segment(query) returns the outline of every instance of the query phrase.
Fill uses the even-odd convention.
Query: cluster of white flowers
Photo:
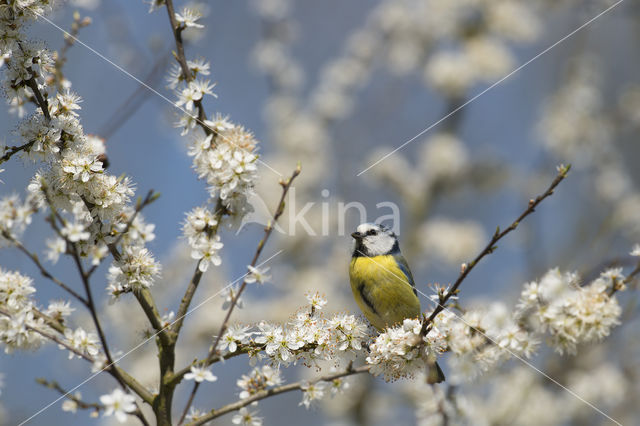
[[[31,222],[31,217],[36,209],[28,199],[23,203],[18,195],[11,195],[0,198],[0,246],[4,245],[7,237],[11,239],[18,240],[24,230]]]
[[[529,2],[521,1],[497,2],[476,2],[472,4],[464,0],[457,0],[445,2],[434,0],[425,0],[421,6],[422,15],[403,10],[404,18],[416,25],[425,18],[426,22],[421,25],[427,30],[409,27],[409,31],[424,33],[416,39],[435,45],[437,50],[427,59],[424,70],[425,80],[436,89],[453,98],[462,96],[476,83],[490,83],[504,76],[513,68],[515,61],[513,53],[509,49],[508,43],[520,43],[532,41],[538,34],[538,21]],[[451,35],[459,35],[457,42],[451,49]],[[406,32],[401,26],[399,31],[394,28],[393,32]],[[391,46],[397,46],[401,40],[397,40]]]
[[[221,259],[218,254],[224,243],[220,242],[220,237],[216,232],[220,216],[214,212],[204,207],[198,207],[187,213],[187,217],[183,225],[183,234],[192,249],[191,256],[193,259],[200,260],[199,267],[200,271],[204,272],[208,269],[208,265],[211,263],[217,266],[221,264]]]
[[[68,301],[52,301],[45,310],[37,310],[34,295],[36,291],[30,278],[19,273],[0,269],[0,332],[0,340],[5,346],[5,352],[9,353],[17,349],[22,350],[32,350],[38,348],[45,340],[44,336],[38,332],[54,333],[45,320],[45,316],[63,325],[64,321],[74,310]],[[73,329],[65,328],[61,340],[69,347],[84,355],[94,358],[99,356],[99,342],[96,334],[88,332],[81,328]],[[81,355],[70,350],[69,359]],[[66,350],[65,345],[59,345],[60,349]]]
[[[54,320],[62,324],[64,323],[66,317],[70,316],[75,309],[71,307],[69,301],[51,301],[48,306],[44,313],[44,314],[48,316]]]
[[[149,250],[140,246],[125,246],[120,259],[115,261],[109,268],[108,279],[109,283],[108,290],[112,295],[116,296],[120,293],[152,286],[154,279],[160,274],[160,266],[155,260]]]
[[[580,286],[577,275],[573,273],[561,273],[557,268],[549,271],[539,281],[526,284],[522,292],[518,306],[518,314],[529,323],[527,324],[540,333],[549,333],[549,344],[558,352],[575,354],[578,344],[597,341],[608,335],[613,327],[619,324],[622,310],[613,294],[616,290],[622,290],[624,277],[620,268],[604,271],[599,278],[584,286]]]
[[[494,302],[485,307],[467,310],[463,315],[457,316],[450,310],[444,311],[437,316],[434,322],[436,330],[446,336],[448,348],[454,356],[448,358],[452,373],[448,378],[454,383],[459,383],[471,380],[488,371],[507,359],[511,356],[524,357],[531,357],[540,343],[534,335],[518,325],[512,312],[503,304],[499,302]]]
[[[293,320],[287,325],[272,324],[262,321],[254,328],[243,326],[229,327],[222,339],[221,348],[225,348],[230,353],[235,352],[240,346],[248,345],[252,348],[264,349],[264,353],[254,352],[258,358],[268,357],[271,363],[277,366],[281,365],[286,366],[301,361],[309,365],[314,365],[321,360],[351,360],[364,346],[366,342],[370,337],[368,326],[361,320],[353,315],[337,314],[327,319],[317,307],[327,303],[321,296],[315,295],[311,299],[311,304],[308,309],[300,310]]]
[[[412,377],[427,370],[430,365],[434,365],[438,355],[446,350],[446,342],[443,335],[439,333],[429,333],[426,337],[421,334],[422,322],[417,319],[405,319],[401,325],[390,328],[381,333],[369,347],[370,352],[366,362],[371,365],[370,373],[376,376],[382,374],[387,381],[405,377]]]
[[[368,77],[367,66],[373,52],[383,51],[385,60],[392,72],[404,74],[423,67],[426,82],[451,97],[460,97],[476,82],[491,82],[507,73],[512,67],[514,60],[507,43],[520,43],[533,41],[538,32],[538,21],[530,4],[524,1],[494,2],[471,2],[464,0],[454,0],[445,2],[438,0],[416,0],[409,2],[384,1],[375,9],[365,28],[355,33],[349,42],[347,55],[335,63],[341,67],[345,64],[354,65],[361,69],[361,81]],[[334,98],[344,98],[349,93],[344,90],[333,90]],[[341,84],[325,84],[324,86],[340,88]],[[326,82],[334,82],[329,77]]]
[[[601,162],[613,137],[613,128],[605,109],[605,102],[598,86],[600,78],[596,64],[587,58],[583,59],[574,63],[569,76],[561,87],[547,103],[543,111],[543,115],[538,125],[539,131],[545,147],[561,159],[569,159],[578,166],[592,162]]]
[[[35,316],[33,311],[34,303],[32,296],[36,291],[30,278],[19,273],[0,269],[0,308],[3,312],[0,316],[0,339],[5,345],[5,352],[11,352],[16,349],[36,349],[43,341],[43,337],[30,328],[46,329],[43,320]]]
[[[266,365],[252,370],[249,375],[242,375],[240,379],[237,380],[237,385],[241,390],[239,397],[242,399],[246,399],[253,395],[270,387],[277,386],[283,383],[280,371],[268,365]]]
[[[538,127],[542,142],[547,150],[562,161],[570,160],[577,167],[588,170],[589,184],[601,203],[608,206],[613,213],[613,223],[635,233],[640,229],[640,221],[635,213],[640,206],[640,193],[635,187],[632,167],[628,167],[626,159],[614,141],[625,135],[621,130],[626,125],[637,126],[637,100],[639,99],[637,87],[622,87],[619,99],[619,109],[607,107],[608,94],[604,85],[604,67],[597,58],[587,53],[571,61],[561,88],[546,103]]]
[[[94,333],[89,333],[80,327],[75,330],[65,329],[65,337],[70,346],[80,352],[89,356],[94,357],[99,354],[99,341],[97,335]],[[74,352],[69,351],[69,359],[74,358]],[[65,348],[61,346],[61,350]]]
[[[215,84],[199,77],[210,75],[210,64],[202,59],[187,61],[190,75],[186,76],[182,67],[174,66],[168,75],[168,86],[176,92],[177,98],[176,105],[184,111],[175,126],[183,128],[182,135],[189,134],[198,124],[209,129],[206,133],[200,130],[195,133],[188,154],[193,157],[193,166],[200,178],[206,180],[210,194],[213,199],[219,198],[226,213],[240,217],[250,211],[245,195],[253,189],[256,175],[258,156],[256,152],[256,141],[252,133],[240,126],[232,123],[225,117],[217,115],[211,120],[201,118],[202,102],[205,96],[218,97],[213,91]],[[202,13],[194,9],[186,8],[180,13],[176,13],[176,19],[180,26],[198,29],[204,27],[197,22]],[[203,253],[217,251],[211,247],[205,246],[199,251]],[[218,216],[222,212],[216,212],[213,216]],[[207,265],[208,261],[200,264]]]
[[[219,197],[228,212],[241,217],[250,211],[246,201],[246,193],[252,190],[257,176],[257,166],[258,156],[255,151],[257,143],[252,134],[241,126],[232,124],[224,118],[220,117],[209,126],[213,129],[220,129],[207,136],[203,135],[196,137],[189,152],[193,159],[194,168],[198,174],[199,178],[206,180],[211,198]]]
[[[107,245],[118,240],[122,246],[123,257],[112,265],[110,272],[110,286],[122,290],[134,285],[149,286],[160,269],[143,245],[154,238],[152,225],[145,224],[139,214],[129,226],[128,221],[136,213],[128,203],[134,193],[132,184],[127,177],[118,178],[104,171],[104,143],[100,138],[85,134],[76,111],[80,109],[81,98],[70,90],[70,84],[66,84],[64,93],[51,93],[52,86],[46,84],[54,78],[51,54],[37,43],[30,42],[20,31],[23,24],[48,10],[51,2],[31,0],[12,2],[3,6],[0,15],[0,50],[3,62],[6,66],[2,83],[12,106],[21,106],[15,111],[20,117],[26,114],[25,106],[32,101],[47,111],[38,109],[20,123],[16,133],[22,137],[25,154],[31,159],[45,161],[44,168],[36,173],[29,186],[27,202],[20,207],[16,198],[7,198],[0,202],[0,229],[15,237],[29,222],[29,215],[38,208],[49,207],[56,212],[58,224],[57,237],[48,242],[48,258],[54,262],[68,250],[66,242],[71,243],[82,258],[91,256],[93,265],[98,265],[108,254]]]

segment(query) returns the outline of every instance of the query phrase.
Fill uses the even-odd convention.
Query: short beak
[[[354,232],[350,235],[355,239],[361,239],[363,236],[364,235],[359,232]]]

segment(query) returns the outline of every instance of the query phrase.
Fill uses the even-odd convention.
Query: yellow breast
[[[401,322],[406,318],[417,318],[421,312],[420,303],[409,280],[397,263],[393,255],[384,255],[372,257],[353,257],[350,266],[350,279],[352,291],[355,299],[361,310],[374,327],[380,330],[384,328]]]

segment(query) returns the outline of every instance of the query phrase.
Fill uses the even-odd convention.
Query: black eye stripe
[[[366,234],[369,235],[376,235],[377,233],[378,232],[374,229],[369,229],[371,230],[368,230]]]

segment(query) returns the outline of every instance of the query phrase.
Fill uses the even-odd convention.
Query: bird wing
[[[417,292],[414,280],[407,261],[401,254],[394,255],[394,256],[394,257],[400,270],[401,270],[407,279],[407,280],[411,285],[414,293],[417,297]]]

